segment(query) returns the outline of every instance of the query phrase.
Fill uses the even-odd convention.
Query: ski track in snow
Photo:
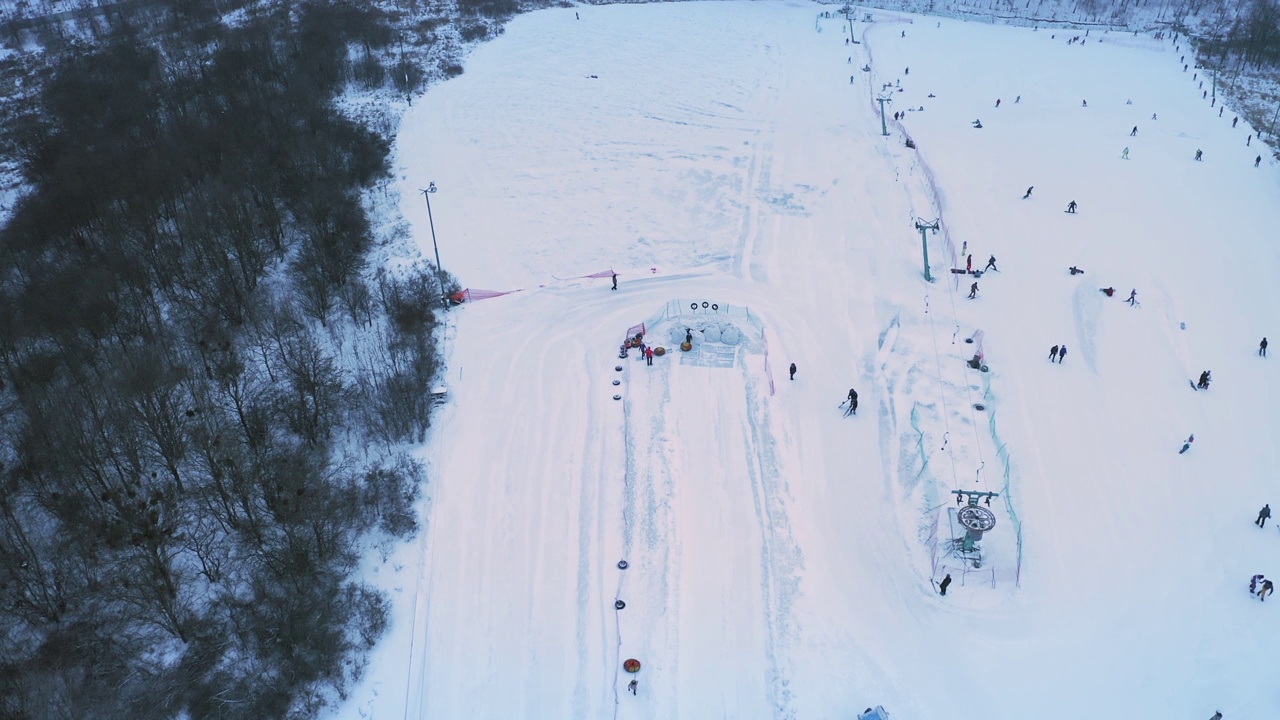
[[[503,37],[476,49],[463,76],[434,88],[404,119],[398,148],[403,198],[435,179],[433,208],[443,264],[470,286],[524,291],[457,309],[449,362],[450,398],[423,451],[431,470],[423,535],[373,578],[393,590],[392,629],[348,707],[363,717],[845,718],[881,702],[896,717],[1121,717],[1276,716],[1265,638],[1280,619],[1240,591],[1254,572],[1278,573],[1273,534],[1244,525],[1274,488],[1275,379],[1250,349],[1280,318],[1272,288],[1280,254],[1257,238],[1280,185],[1273,168],[1252,169],[1254,151],[1203,103],[1168,42],[1124,36],[1067,47],[1064,35],[870,10],[878,21],[854,23],[860,45],[843,44],[844,18],[813,20],[824,5],[726,2],[548,9],[514,18]],[[731,323],[745,333],[731,369],[687,364],[677,350],[653,364],[615,357],[625,329],[645,319],[651,342],[670,347],[670,329]],[[1001,492],[979,570],[946,554],[957,489]],[[970,277],[949,273],[968,248],[979,268],[994,254],[1002,271],[982,275],[977,299],[966,299]],[[922,280],[920,237],[912,222],[942,216],[943,233],[927,236],[933,284]],[[900,120],[881,124],[876,96],[887,82]],[[844,418],[836,405],[852,384],[860,393],[860,415]],[[744,314],[690,312],[675,301],[711,301]],[[405,206],[418,237],[429,243],[425,207]],[[617,293],[604,280],[564,279],[611,268],[621,275]],[[1207,394],[1183,385],[1208,367],[1216,378]],[[980,331],[988,372],[967,367]],[[643,661],[636,698],[622,661]],[[1067,343],[1064,363],[1047,360],[1048,347]],[[946,599],[932,584],[952,573]],[[1143,306],[1122,304],[1132,286]],[[1196,447],[1176,454],[1191,431]]]

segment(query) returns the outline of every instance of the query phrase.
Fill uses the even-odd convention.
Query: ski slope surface
[[[1274,224],[1280,188],[1271,151],[1178,60],[1194,51],[1166,36],[1003,27],[861,9],[852,25],[825,6],[796,2],[699,2],[548,9],[515,18],[501,37],[476,49],[462,76],[433,88],[403,118],[396,159],[405,212],[424,257],[432,257],[432,231],[417,189],[438,183],[430,206],[442,264],[471,290],[518,291],[456,308],[447,339],[449,397],[421,454],[430,469],[420,538],[368,563],[368,577],[392,593],[392,627],[339,716],[353,718],[848,718],[879,704],[896,720],[992,718],[1280,718],[1272,648],[1280,610],[1248,593],[1250,575],[1280,575],[1280,532],[1252,521],[1277,495],[1277,359],[1258,356],[1259,340],[1280,333]],[[996,522],[970,552],[958,548],[957,503],[972,497]],[[646,342],[668,351],[648,365],[619,344],[643,322]],[[860,397],[854,417],[840,404],[852,386]],[[1208,391],[1190,385],[1207,368],[1214,378]],[[1069,348],[1061,364],[1047,358],[1053,345]]]

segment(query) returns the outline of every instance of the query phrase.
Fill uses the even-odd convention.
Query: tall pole
[[[445,283],[443,270],[442,270],[434,228],[433,218],[429,199],[431,194],[437,193],[437,188],[434,182],[430,182],[427,188],[421,191],[426,201],[428,212],[430,229],[433,243],[439,288],[442,296],[442,304],[447,307],[447,299],[445,295]]]
[[[885,110],[884,106],[886,101],[891,101],[890,96],[880,95],[877,99],[880,105],[882,128],[882,136],[889,136],[885,119]]]
[[[936,233],[939,229],[941,221],[936,219],[930,223],[924,223],[918,220],[915,223],[916,229],[920,232],[922,241],[922,249],[924,269],[924,277],[927,282],[933,282],[930,270],[927,249],[927,231],[932,230]]]

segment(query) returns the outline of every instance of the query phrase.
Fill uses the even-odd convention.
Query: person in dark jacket
[[[1059,345],[1054,345],[1051,349],[1049,356],[1050,362],[1056,361],[1058,355],[1059,349]]]
[[[992,255],[991,255],[985,268],[984,267],[984,272],[988,271],[994,271],[999,272],[996,266],[996,258]]]
[[[848,393],[847,400],[849,406],[845,414],[847,415],[856,414],[856,411],[858,403],[858,395],[855,389],[851,388]]]
[[[1274,588],[1272,581],[1268,580],[1264,580],[1257,594],[1261,602],[1265,600],[1266,595],[1271,594]]]
[[[616,290],[618,286],[618,276],[615,272],[612,275],[612,286],[611,290]]]
[[[1258,355],[1266,357],[1266,353],[1268,344],[1267,338],[1265,336],[1259,344],[1259,348]]]
[[[790,380],[794,381],[793,380],[797,370],[797,367],[795,363],[791,363],[789,368]]]
[[[1065,344],[1060,346],[1058,357],[1058,363],[1061,364],[1067,353],[1067,348]]]
[[[967,299],[972,299],[976,298],[976,295],[978,291],[978,283],[974,282],[971,286],[970,292]]]
[[[1254,523],[1260,527],[1265,527],[1265,521],[1272,515],[1268,504],[1264,504],[1264,507],[1261,509]]]
[[[948,572],[939,585],[940,595],[945,596],[949,585],[950,585],[952,580],[950,575]]]

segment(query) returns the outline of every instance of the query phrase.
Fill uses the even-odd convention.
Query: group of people
[[[1049,356],[1051,362],[1055,361],[1060,364],[1067,354],[1067,346],[1063,344],[1061,345],[1056,345],[1052,346]]]

